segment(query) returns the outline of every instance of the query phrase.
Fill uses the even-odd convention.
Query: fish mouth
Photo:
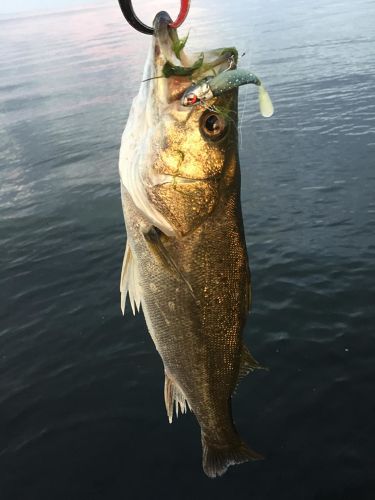
[[[172,20],[168,13],[164,11],[161,11],[156,15],[153,23],[154,31],[154,36],[160,39],[160,37],[168,33],[169,30],[173,30],[169,26],[170,23],[172,23]]]
[[[185,81],[187,85],[195,78],[202,78],[207,74],[217,74],[229,69],[235,68],[237,62],[238,54],[237,50],[233,47],[216,49],[204,52],[193,53],[187,54],[184,49],[188,38],[187,36],[180,39],[176,29],[170,27],[172,20],[167,12],[161,11],[156,15],[153,23],[154,31],[153,37],[154,41],[154,64],[157,75],[168,79],[171,77],[175,80]]]
[[[178,61],[173,51],[173,42],[178,40],[177,30],[169,26],[172,20],[168,13],[164,11],[160,11],[156,16],[153,23],[154,30],[155,50],[155,63],[159,63],[163,65],[169,60],[174,62]]]
[[[246,84],[255,84],[258,88],[259,105],[261,114],[265,117],[273,116],[273,106],[269,96],[258,77],[251,72],[241,69],[237,69],[238,53],[236,49],[232,47],[223,48],[195,54],[187,55],[184,50],[187,37],[179,39],[176,29],[170,27],[172,20],[167,12],[161,10],[154,19],[154,69],[154,77],[168,79],[172,76],[171,81],[165,85],[168,103],[179,99],[182,107],[188,108],[203,101],[212,99]]]

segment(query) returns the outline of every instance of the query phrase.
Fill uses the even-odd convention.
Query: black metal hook
[[[147,34],[154,34],[154,28],[148,26],[141,22],[135,13],[133,9],[131,0],[118,0],[119,4],[124,16],[130,25],[138,31]],[[190,0],[180,0],[181,5],[180,7],[180,11],[177,18],[173,23],[171,19],[169,19],[169,24],[168,24],[171,28],[176,29],[181,26],[188,14],[190,6]]]
[[[124,16],[128,22],[133,28],[142,33],[147,34],[154,34],[154,29],[142,23],[136,15],[133,9],[131,0],[118,0],[121,10]]]

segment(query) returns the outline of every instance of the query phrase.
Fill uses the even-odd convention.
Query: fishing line
[[[238,127],[239,137],[240,148],[242,148],[242,142],[243,136],[242,131],[242,127],[245,114],[246,107],[247,105],[249,88],[250,87],[246,86],[245,93],[245,95],[241,110],[240,111],[240,115],[238,123]]]
[[[247,103],[249,88],[250,87],[246,86],[245,96],[244,101],[242,105],[242,107],[240,111],[240,115],[238,123],[239,143],[241,149],[242,147],[242,124],[244,117],[246,107]],[[245,50],[241,55],[241,60],[246,54]]]

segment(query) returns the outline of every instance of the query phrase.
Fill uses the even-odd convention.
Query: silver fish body
[[[120,285],[123,310],[127,293],[134,309],[142,307],[148,328],[165,367],[165,400],[168,417],[172,422],[173,411],[185,412],[188,406],[194,413],[201,428],[204,472],[211,477],[223,474],[230,465],[262,457],[242,441],[232,421],[231,398],[239,378],[259,366],[242,342],[242,333],[250,305],[250,277],[240,202],[240,176],[237,141],[237,88],[213,99],[208,106],[182,107],[180,100],[193,78],[203,78],[212,71],[219,72],[227,69],[227,61],[221,50],[204,53],[204,63],[188,74],[186,68],[194,68],[195,57],[190,58],[181,50],[176,59],[176,31],[168,28],[169,16],[160,12],[154,22],[155,32],[140,91],[134,102],[123,137],[120,155],[121,192],[127,235],[127,243]],[[174,68],[180,63],[182,69],[175,69],[175,73],[161,78],[167,63]]]

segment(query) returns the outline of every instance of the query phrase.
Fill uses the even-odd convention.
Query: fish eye
[[[208,110],[201,115],[200,122],[200,130],[203,137],[204,138],[210,141],[214,141],[215,142],[221,140],[226,135],[228,128],[226,121],[223,116],[222,116],[217,113]]]

